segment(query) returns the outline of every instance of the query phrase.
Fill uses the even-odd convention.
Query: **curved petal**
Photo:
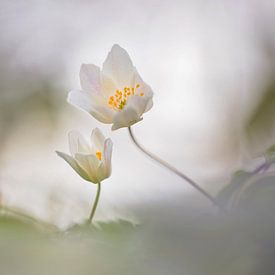
[[[130,107],[126,108],[120,112],[117,113],[114,118],[113,123],[112,130],[116,130],[123,127],[128,127],[142,120],[142,119],[138,113],[137,112],[137,111]]]
[[[99,175],[98,171],[100,166],[102,163],[102,162],[98,160],[98,158],[94,155],[88,155],[87,158],[90,166],[90,170],[93,174],[95,177],[95,182],[93,183],[99,183],[100,181]]]
[[[94,183],[98,183],[97,175],[97,171],[100,164],[100,163],[96,156],[92,155],[81,154],[77,153],[75,156],[75,158],[79,166],[89,175],[90,181]]]
[[[92,149],[93,153],[95,153],[95,151],[100,150],[101,152],[103,151],[105,138],[102,133],[98,128],[97,128],[93,129],[93,130],[91,134],[91,139]]]
[[[110,138],[109,138],[105,140],[104,144],[104,148],[103,159],[104,169],[106,177],[109,177],[111,174],[111,166],[112,150],[113,144]]]
[[[115,44],[112,48],[107,57],[103,65],[103,67],[102,72],[107,75],[111,77],[112,79],[116,81],[117,85],[123,87],[129,85],[133,75],[134,68],[131,60],[127,52],[122,48],[119,45]]]
[[[132,86],[134,87],[138,84],[141,86],[138,89],[138,93],[142,93],[146,96],[151,97],[153,96],[153,92],[150,86],[145,82],[143,80],[139,74],[136,68],[134,68],[134,73],[132,82]]]
[[[139,116],[143,116],[142,115],[145,111],[147,106],[147,102],[151,99],[145,96],[138,96],[136,95],[134,96],[129,97],[127,104],[125,108],[131,108],[135,110]]]
[[[146,112],[150,110],[153,106],[153,101],[151,97],[148,101],[144,112]]]
[[[77,154],[78,148],[78,136],[81,134],[77,131],[70,131],[68,135],[69,147],[70,152],[72,156],[74,156],[76,152]]]
[[[106,102],[109,98],[109,96],[114,95],[115,91],[119,88],[117,85],[116,81],[115,81],[110,77],[104,73],[102,71],[101,76],[101,93],[104,98],[105,96]]]
[[[84,110],[93,116],[98,120],[103,123],[112,123],[114,112],[113,110],[106,105],[104,99],[101,97],[94,94],[88,94],[87,92],[81,91],[71,91],[68,96],[67,101],[72,105]]]
[[[82,178],[88,181],[92,181],[91,180],[88,174],[85,170],[80,167],[75,159],[68,155],[64,153],[57,151],[56,150],[57,155],[64,159]]]
[[[86,153],[90,151],[90,148],[88,144],[81,134],[77,131],[73,130],[74,131],[70,131],[68,135],[69,142],[69,146],[70,152],[72,156],[75,156],[76,153]]]
[[[101,163],[98,169],[98,181],[100,182],[109,177],[109,176],[106,172],[105,167],[103,163]]]
[[[100,92],[100,68],[95,65],[91,64],[82,64],[81,67],[79,77],[80,75],[80,82],[82,90],[89,92],[101,93]]]

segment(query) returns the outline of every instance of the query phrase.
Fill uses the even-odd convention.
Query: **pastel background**
[[[79,89],[79,70],[82,63],[91,63],[101,66],[113,44],[117,43],[127,50],[134,64],[143,78],[154,90],[154,105],[151,111],[145,114],[143,121],[133,126],[136,136],[143,145],[194,179],[215,196],[228,182],[233,172],[244,167],[252,167],[261,161],[259,157],[264,150],[274,143],[275,133],[274,107],[275,35],[274,23],[275,5],[273,0],[231,1],[204,1],[200,0],[168,1],[140,1],[104,0],[58,1],[44,0],[10,1],[0,0],[0,6],[0,164],[0,191],[2,203],[10,207],[14,207],[65,229],[73,224],[82,222],[88,215],[96,188],[83,180],[62,160],[56,156],[55,150],[68,152],[67,133],[73,129],[79,130],[88,137],[94,127],[99,127],[114,143],[112,176],[102,183],[102,195],[96,216],[98,220],[126,219],[136,224],[142,224],[147,221],[157,224],[166,220],[172,229],[167,231],[167,237],[177,233],[175,229],[186,209],[191,209],[190,215],[202,211],[213,211],[211,204],[183,181],[142,155],[131,142],[126,129],[112,132],[109,125],[103,125],[87,114],[69,105],[65,100],[70,89]],[[162,268],[158,269],[146,266],[147,274],[167,274]],[[173,266],[173,262],[168,261],[166,266]],[[175,243],[167,241],[167,247]]]

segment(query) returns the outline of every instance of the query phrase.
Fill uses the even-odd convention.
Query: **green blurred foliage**
[[[271,78],[270,83],[267,87],[266,91],[263,92],[263,96],[257,107],[252,114],[247,122],[246,129],[247,136],[250,147],[254,152],[258,153],[265,150],[268,147],[275,142],[275,119],[274,121],[275,113],[275,82]]]

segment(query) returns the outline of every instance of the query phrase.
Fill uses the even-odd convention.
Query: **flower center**
[[[116,90],[115,94],[109,97],[109,101],[108,103],[110,107],[111,108],[115,110],[122,110],[126,104],[129,96],[137,95],[138,96],[144,96],[144,93],[142,92],[138,92],[138,90],[140,86],[140,84],[138,84],[134,87],[124,87],[123,92],[120,90]]]
[[[101,161],[102,157],[102,152],[101,151],[97,151],[96,153],[96,157],[99,158],[97,159]]]

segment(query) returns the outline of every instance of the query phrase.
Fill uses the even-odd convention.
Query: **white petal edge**
[[[109,177],[107,173],[106,172],[105,167],[103,163],[101,163],[98,169],[98,181],[100,182]]]
[[[111,49],[103,65],[102,72],[107,75],[111,77],[111,78],[116,81],[117,86],[123,87],[129,85],[133,75],[134,68],[131,60],[126,50],[119,46],[120,45],[115,44]]]
[[[104,151],[103,160],[104,168],[106,176],[107,177],[109,177],[111,174],[111,163],[112,153],[113,143],[111,139],[109,138],[105,140],[104,145]]]
[[[56,151],[57,155],[66,161],[80,176],[84,179],[88,181],[92,181],[91,180],[89,176],[86,172],[86,171],[81,168],[78,164],[76,160],[72,157],[62,152]]]
[[[97,175],[97,171],[100,164],[100,163],[96,156],[92,155],[81,154],[77,153],[75,156],[75,158],[79,166],[89,175],[90,181],[94,183],[98,183]]]
[[[145,96],[138,96],[136,95],[134,96],[129,97],[127,104],[125,107],[126,111],[129,108],[131,108],[135,110],[137,112],[138,116],[142,116],[142,115],[145,111],[147,106],[147,102],[151,99]]]
[[[97,150],[103,151],[105,138],[101,131],[97,128],[93,129],[93,130],[91,134],[91,141],[93,152],[94,153],[96,153]]]
[[[126,108],[120,112],[118,112],[114,118],[113,124],[111,129],[113,130],[113,131],[124,127],[128,127],[142,120],[143,118],[138,115],[137,111],[130,107],[129,107],[127,108]]]
[[[153,106],[153,101],[151,97],[148,101],[144,112],[148,112]]]
[[[69,147],[71,155],[74,157],[76,153],[83,153],[87,152],[87,154],[90,150],[90,147],[86,140],[85,139],[78,131],[74,130],[68,133]]]
[[[79,91],[73,90],[68,95],[67,101],[72,105],[91,114],[92,116],[98,120],[103,123],[108,124],[112,123],[113,118],[114,114],[113,110],[108,107],[101,101],[105,100],[99,96],[89,94],[83,91]]]

